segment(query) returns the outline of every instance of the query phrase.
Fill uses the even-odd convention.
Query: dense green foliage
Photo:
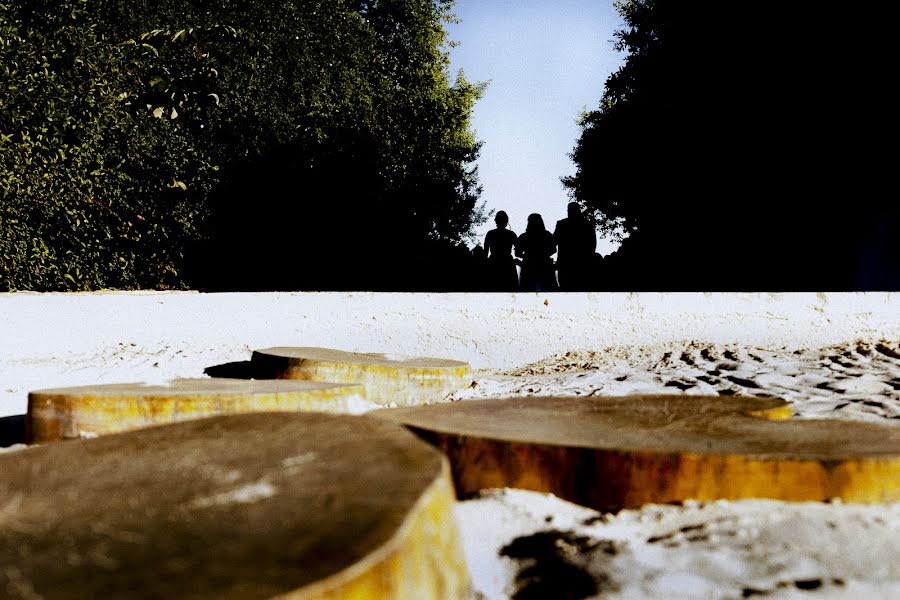
[[[879,38],[872,29],[853,26],[854,10],[795,5],[774,7],[757,3],[666,0],[622,0],[616,3],[625,25],[616,35],[616,48],[625,53],[624,65],[607,79],[599,108],[583,116],[581,134],[571,155],[578,171],[563,180],[573,198],[592,211],[601,226],[630,234],[611,261],[610,286],[631,289],[847,289],[898,285],[899,274],[873,278],[869,274],[889,261],[898,270],[900,253],[884,232],[896,226],[897,213],[875,184],[888,167],[874,145],[885,116],[877,91],[884,78],[877,50],[860,57],[849,50],[856,47],[878,48]]]
[[[88,289],[100,287],[178,286],[179,251],[185,240],[196,235],[196,219],[202,207],[203,177],[214,168],[179,122],[130,111],[121,95],[135,80],[131,47],[113,42],[89,15],[88,0],[51,4],[29,3],[29,8],[0,4],[0,157],[0,289]],[[188,193],[175,183],[186,179],[194,184]]]
[[[94,289],[104,287],[182,287],[186,285],[280,287],[357,286],[360,279],[325,280],[308,271],[285,279],[276,268],[243,278],[236,263],[283,260],[283,251],[306,252],[297,239],[311,240],[320,250],[334,241],[322,236],[323,222],[339,214],[361,224],[355,229],[397,223],[394,237],[406,245],[451,247],[465,239],[482,217],[473,162],[479,151],[468,122],[480,89],[460,76],[451,84],[443,23],[451,17],[449,0],[198,2],[187,0],[80,0],[5,2],[0,10],[0,289]],[[352,252],[373,244],[354,231]],[[256,255],[261,240],[268,240],[273,256]]]

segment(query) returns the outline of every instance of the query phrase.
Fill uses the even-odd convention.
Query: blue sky
[[[451,72],[453,76],[462,67],[468,80],[488,82],[487,91],[475,107],[473,123],[477,138],[484,142],[478,164],[483,193],[488,209],[506,210],[510,217],[510,226],[517,234],[524,231],[528,213],[537,212],[543,216],[546,227],[552,231],[557,220],[564,217],[568,198],[558,178],[575,171],[568,156],[580,132],[576,123],[580,113],[597,107],[606,77],[621,65],[624,56],[612,48],[613,32],[622,25],[611,1],[561,0],[557,2],[530,0],[456,0],[455,12],[462,22],[447,25],[449,36],[460,44],[451,50]],[[477,230],[480,244],[493,224],[491,220]],[[612,248],[597,248],[602,254]]]

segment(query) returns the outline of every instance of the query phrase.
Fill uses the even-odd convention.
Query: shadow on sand
[[[253,379],[253,369],[251,361],[235,361],[211,366],[204,369],[203,373],[213,378]]]
[[[26,444],[26,415],[14,415],[14,416],[0,417],[0,448],[7,447],[18,444]]]

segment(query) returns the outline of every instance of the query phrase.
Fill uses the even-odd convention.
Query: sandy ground
[[[493,490],[458,504],[456,511],[474,584],[473,600],[564,598],[640,599],[645,598],[729,599],[734,598],[900,598],[900,504],[866,506],[835,503],[789,503],[765,500],[665,506],[651,505],[614,514],[601,514],[548,495],[518,490]],[[733,395],[779,396],[793,402],[796,418],[859,419],[900,425],[900,345],[886,340],[856,340],[842,344],[810,349],[773,349],[688,342],[564,352],[514,369],[477,371],[473,385],[448,399],[460,401],[518,395],[621,395],[637,393],[720,394],[724,400]],[[112,360],[56,361],[67,376],[110,377],[95,364],[124,363],[142,379],[152,379],[160,361],[177,362],[182,353],[175,349],[149,355],[137,346],[123,345],[112,352]],[[213,347],[199,355],[209,365],[222,358]]]
[[[610,348],[641,348],[651,354],[672,341],[694,340],[722,347],[732,344],[747,348],[790,349],[822,348],[855,340],[900,340],[900,293],[798,293],[794,294],[732,293],[455,294],[281,293],[104,292],[79,294],[0,293],[0,416],[24,414],[28,390],[52,387],[136,381],[162,381],[177,377],[195,377],[212,365],[248,359],[251,349],[278,346],[320,346],[350,351],[453,358],[469,362],[474,369],[510,370],[572,351],[579,360]],[[675,360],[673,370],[685,365]]]
[[[551,496],[520,490],[498,490],[485,493],[481,498],[460,503],[456,512],[462,528],[464,543],[476,589],[474,599],[600,598],[637,599],[650,598],[730,599],[735,598],[900,598],[900,505],[876,506],[780,502],[761,500],[668,506],[650,505],[612,515],[598,513]]]
[[[665,506],[651,505],[614,514],[601,514],[551,496],[518,490],[496,490],[460,503],[457,510],[476,590],[474,599],[591,598],[628,599],[655,598],[727,599],[736,598],[900,598],[900,504],[870,506],[815,503],[790,503],[765,500]],[[693,343],[667,344],[656,347],[614,347],[596,351],[563,353],[513,370],[480,370],[472,387],[453,395],[459,401],[516,395],[623,395],[635,393],[674,393],[734,395],[776,396],[792,401],[796,418],[852,419],[900,424],[900,345],[883,340],[855,341],[823,348],[790,350]]]
[[[862,419],[900,426],[900,298],[896,295],[662,295],[526,296],[391,296],[331,295],[244,296],[142,295],[0,297],[0,438],[20,424],[28,390],[59,386],[136,381],[159,382],[175,377],[199,377],[207,366],[248,359],[252,349],[275,345],[320,345],[344,350],[439,356],[467,360],[477,369],[473,386],[448,398],[457,401],[519,395],[611,395],[665,393],[776,396],[793,401],[796,418]],[[457,504],[457,514],[474,583],[473,600],[553,598],[900,598],[900,504],[871,506],[761,501],[656,506],[604,515],[551,496],[518,490],[495,490]]]
[[[875,421],[900,420],[900,344],[885,340],[856,341],[815,349],[770,349],[688,342],[663,344],[653,347],[622,346],[593,351],[574,351],[548,357],[540,361],[511,370],[481,370],[472,388],[455,393],[453,400],[525,395],[615,396],[641,393],[656,394],[682,393],[703,395],[779,397],[794,403],[795,417],[849,419]]]

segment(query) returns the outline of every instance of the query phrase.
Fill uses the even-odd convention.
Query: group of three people
[[[541,215],[536,213],[529,215],[525,232],[518,236],[508,228],[508,215],[502,210],[495,215],[496,228],[487,233],[484,249],[486,253],[491,287],[498,291],[574,291],[590,289],[596,246],[596,233],[591,223],[583,216],[577,203],[573,202],[568,205],[568,217],[557,222],[555,230],[552,234],[546,230]],[[517,273],[516,264],[521,265],[521,276]],[[555,252],[558,256],[555,265],[552,256]]]

